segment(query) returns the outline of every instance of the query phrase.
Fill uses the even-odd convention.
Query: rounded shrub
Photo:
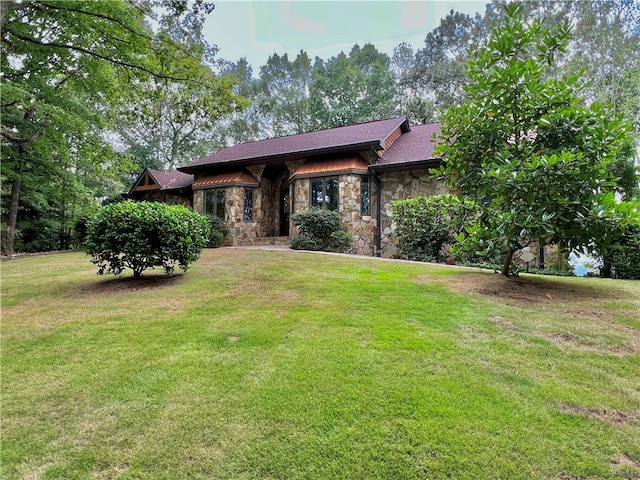
[[[118,275],[125,269],[132,269],[135,278],[139,278],[144,270],[161,266],[167,274],[172,273],[176,265],[184,271],[198,259],[209,238],[210,226],[207,217],[196,213],[184,206],[166,204],[154,202],[135,202],[127,201],[105,206],[90,221],[87,228],[86,251],[92,257],[91,261],[98,266],[98,274],[111,273]]]
[[[315,207],[310,209],[295,213],[291,217],[293,222],[298,228],[299,236],[292,239],[291,248],[295,249],[316,250],[344,252],[352,248],[353,244],[353,236],[342,228],[340,215],[334,211]]]

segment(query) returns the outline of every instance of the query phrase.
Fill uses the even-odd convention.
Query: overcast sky
[[[217,45],[220,49],[218,57],[235,62],[245,56],[257,76],[259,69],[273,53],[283,54],[287,52],[292,60],[302,48],[312,59],[317,56],[327,59],[343,51],[348,54],[354,44],[372,43],[381,51],[391,55],[395,46],[402,42],[410,43],[414,49],[422,47],[427,33],[439,25],[440,19],[446,16],[451,9],[472,15],[478,12],[483,13],[488,0],[390,1],[353,0],[349,1],[239,1],[224,0],[215,2],[216,8],[206,21],[205,34],[209,43]]]

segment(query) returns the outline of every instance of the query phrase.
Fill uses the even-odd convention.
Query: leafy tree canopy
[[[94,1],[68,0],[64,2],[41,0],[25,1],[10,0],[0,2],[0,57],[2,97],[1,104],[2,194],[9,201],[3,201],[3,247],[13,254],[22,203],[37,204],[41,198],[47,207],[65,210],[56,216],[82,215],[82,205],[95,205],[93,199],[107,193],[99,192],[101,188],[117,188],[119,176],[132,168],[125,157],[114,152],[105,137],[106,129],[132,123],[143,124],[142,118],[130,118],[145,110],[132,108],[128,102],[149,92],[148,85],[153,84],[159,89],[150,101],[164,102],[172,116],[162,122],[152,115],[146,115],[147,125],[154,122],[166,129],[179,127],[180,133],[172,136],[167,151],[173,152],[193,146],[194,134],[183,126],[198,115],[213,119],[230,109],[232,83],[219,81],[209,67],[216,49],[205,42],[202,33],[202,24],[214,5],[204,0],[189,1],[185,0]],[[136,138],[135,145],[166,148],[156,139]],[[51,188],[52,179],[65,178],[64,188]],[[102,185],[93,185],[96,177],[100,177]]]
[[[463,195],[473,196],[480,203],[481,215],[459,239],[484,255],[503,247],[507,253],[503,260],[503,273],[507,276],[513,253],[533,240],[565,245],[570,249],[589,247],[605,249],[610,241],[611,223],[628,221],[635,214],[633,206],[617,204],[612,191],[616,181],[608,167],[629,142],[630,126],[597,103],[585,107],[578,94],[576,75],[558,80],[546,76],[559,54],[565,50],[570,38],[568,23],[561,23],[552,29],[545,27],[541,19],[528,20],[524,17],[522,5],[508,5],[503,25],[493,29],[487,45],[475,51],[466,67],[466,74],[470,81],[464,88],[465,100],[447,111],[442,118],[442,141],[437,150],[446,162],[439,172]],[[477,238],[489,238],[488,242],[473,242]]]

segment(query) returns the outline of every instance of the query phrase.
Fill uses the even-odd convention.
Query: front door
[[[289,236],[290,210],[290,202],[289,187],[284,189],[280,189],[279,206],[279,220],[280,218],[279,235],[282,236]]]

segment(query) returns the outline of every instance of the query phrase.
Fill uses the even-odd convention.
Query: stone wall
[[[449,192],[443,183],[430,174],[424,169],[392,173],[385,173],[380,175],[381,187],[381,235],[380,244],[382,257],[392,257],[396,250],[397,241],[394,237],[396,226],[392,214],[392,201],[401,200],[422,196],[432,196]]]
[[[342,218],[342,225],[344,229],[351,233],[354,237],[354,245],[352,253],[371,256],[375,253],[376,219],[370,215],[361,215],[361,185],[362,175],[353,174],[339,175],[339,212]],[[375,212],[373,204],[370,208],[370,213]],[[370,184],[370,189],[373,183],[372,178]]]
[[[150,190],[138,195],[134,197],[137,200],[164,203],[170,205],[183,205],[188,207],[192,207],[192,202],[191,197],[165,191],[157,190]]]
[[[254,210],[254,221],[257,221],[260,225],[260,231],[262,236],[273,236],[275,233],[275,223],[276,207],[274,199],[275,193],[274,182],[263,177],[260,181],[260,187],[255,192],[254,201],[259,201],[261,206],[259,215],[256,218]]]
[[[204,202],[205,195],[203,190],[198,190],[194,190],[193,195],[193,210],[196,212],[205,215]]]

